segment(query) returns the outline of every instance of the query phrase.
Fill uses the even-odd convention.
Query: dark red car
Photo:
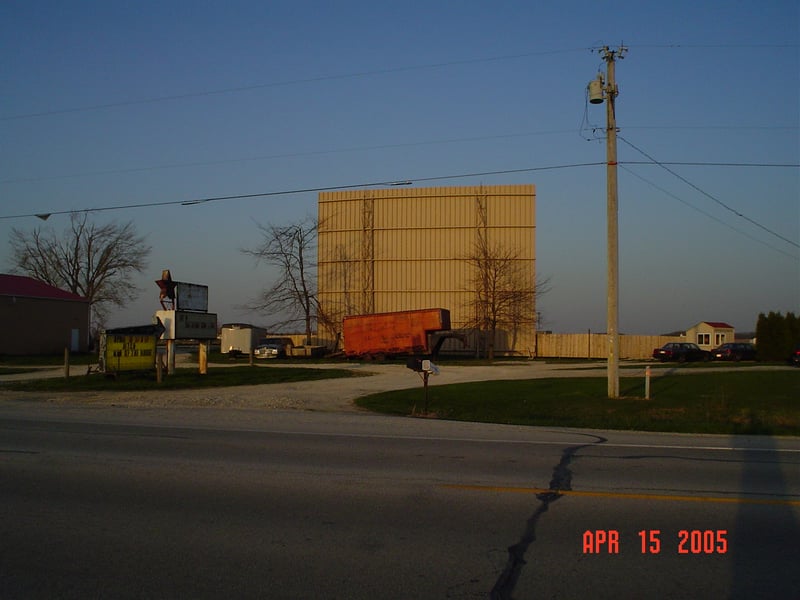
[[[702,349],[694,343],[682,342],[670,342],[659,348],[656,348],[653,352],[653,358],[662,362],[671,361],[683,362],[692,361],[706,361],[710,360],[711,356],[710,352]]]
[[[800,367],[800,344],[796,345],[789,358],[789,363],[795,366]]]

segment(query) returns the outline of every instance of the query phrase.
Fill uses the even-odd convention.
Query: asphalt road
[[[0,598],[221,598],[713,598],[796,597],[800,586],[800,440],[757,437],[697,436],[528,428],[384,417],[354,413],[232,409],[140,409],[1,402],[0,407]]]

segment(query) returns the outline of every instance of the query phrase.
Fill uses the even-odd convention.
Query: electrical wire
[[[588,50],[584,47],[566,49],[532,52],[443,62],[355,72],[336,75],[329,75],[209,90],[131,100],[57,109],[23,114],[0,116],[0,122],[35,118],[108,109],[227,94],[237,93],[302,84],[359,78],[372,76],[484,63],[568,53]],[[632,46],[636,48],[685,49],[726,49],[730,48],[773,49],[788,49],[800,47],[798,44],[669,44],[660,45],[646,44]],[[594,53],[605,46],[592,46],[587,49]],[[625,49],[631,49],[630,43]]]
[[[12,215],[0,215],[0,220],[6,220],[36,217],[45,220],[51,216],[83,212],[102,212],[131,209],[172,206],[177,205],[188,206],[223,201],[240,200],[307,193],[385,186],[410,185],[412,180],[398,180],[340,185],[267,192],[221,196],[181,200],[155,202],[55,211],[41,211]],[[736,167],[800,167],[800,165],[755,163],[721,163],[659,162],[645,154],[651,161],[620,161],[618,164],[631,174],[673,198],[717,222],[749,238],[790,257],[794,257],[728,224],[714,216],[694,206],[628,169],[624,165],[657,165],[663,168],[667,165],[713,166]],[[452,179],[564,169],[606,165],[603,161],[549,166],[476,172],[416,178],[412,182],[428,182]],[[793,245],[798,245],[779,236]],[[626,143],[631,145],[629,141],[622,139]]]
[[[728,228],[741,235],[764,246],[782,254],[792,259],[797,259],[797,257],[766,242],[744,231],[733,226],[712,214],[701,209],[642,176],[620,163],[619,164],[623,170],[661,192],[680,202],[691,209]],[[625,162],[625,165],[632,163]],[[642,163],[633,163],[637,165]],[[647,164],[653,163],[643,163]]]
[[[299,158],[344,153],[370,151],[469,142],[528,137],[543,135],[556,135],[570,132],[565,130],[559,131],[549,131],[529,132],[483,136],[477,136],[403,143],[333,149],[237,158],[213,161],[200,161],[184,163],[174,163],[133,168],[98,171],[59,175],[10,179],[0,180],[0,185],[15,183],[27,183],[83,177],[122,174],[179,168],[186,168],[271,160],[286,158]]]
[[[658,161],[643,150],[639,148],[623,137],[618,135],[617,138],[647,158],[654,164],[662,168],[672,175],[680,180],[693,189],[710,199],[731,213],[759,228],[771,235],[799,249],[800,249],[800,244],[787,238],[738,211],[729,206],[720,200],[666,166],[666,164]]]
[[[234,87],[154,97],[125,101],[50,110],[46,111],[5,116],[0,116],[0,121],[18,120],[123,107],[210,96],[237,93],[272,88],[319,82],[350,79],[423,70],[510,60],[524,58],[561,54],[587,50],[584,48],[572,48],[557,50],[541,51],[453,61],[372,70],[334,75],[329,75]]]
[[[663,165],[678,166],[692,166],[715,167],[730,167],[777,168],[800,168],[800,163],[745,163],[723,162],[705,162],[673,161],[663,161],[659,163],[654,163],[651,161],[619,161],[618,164],[635,165],[652,165],[659,166]]]
[[[741,48],[758,49],[787,49],[800,48],[800,44],[793,43],[771,44],[740,44],[735,44],[637,44],[633,45],[627,44],[626,48],[634,47],[639,48],[678,49],[676,48],[697,49],[737,49]],[[603,46],[599,46],[594,49],[599,49]]]
[[[538,167],[466,173],[387,181],[307,188],[268,192],[210,197],[193,199],[142,203],[56,211],[40,211],[29,213],[13,215],[0,215],[0,220],[4,220],[35,217],[45,220],[51,216],[76,213],[102,212],[118,210],[178,205],[187,206],[214,202],[298,194],[384,186],[410,185],[415,182],[424,182],[496,175],[504,175],[540,171],[565,169],[604,165],[606,162],[591,162]]]
[[[298,158],[347,153],[461,143],[550,135],[557,135],[571,133],[567,130],[551,130],[549,131],[527,132],[467,137],[381,145],[338,148],[322,150],[245,157],[207,161],[198,161],[182,163],[171,163],[119,169],[114,169],[35,177],[21,177],[0,180],[0,185],[27,183],[109,175],[126,174],[162,170],[210,166],[282,159],[287,158]],[[789,168],[800,167],[800,164],[784,163],[735,163],[697,162],[664,162],[660,164],[679,166],[707,166]],[[652,164],[652,162],[625,161],[625,164]],[[707,127],[686,127],[686,129],[707,129]],[[778,129],[799,129],[796,127],[779,127]],[[625,127],[625,129],[640,129],[647,127]],[[777,129],[772,128],[752,127],[750,129]],[[740,127],[730,127],[730,129],[744,129]]]

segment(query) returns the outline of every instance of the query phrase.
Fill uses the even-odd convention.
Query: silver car
[[[260,359],[284,357],[287,356],[287,348],[292,345],[291,339],[275,338],[267,338],[254,349],[254,357]]]

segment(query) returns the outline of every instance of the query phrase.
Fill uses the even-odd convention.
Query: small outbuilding
[[[687,341],[696,343],[701,348],[705,350],[710,350],[716,348],[725,343],[734,342],[735,338],[735,332],[734,327],[724,322],[708,322],[704,321],[697,324],[685,332]]]
[[[72,352],[84,352],[88,351],[90,303],[88,299],[26,276],[0,274],[0,354],[13,355],[49,354],[62,352],[67,348]]]

